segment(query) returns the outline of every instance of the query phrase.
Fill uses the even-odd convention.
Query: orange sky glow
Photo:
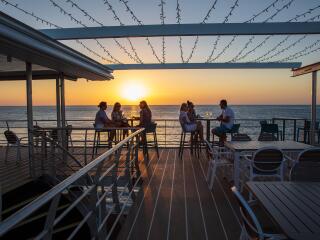
[[[307,75],[295,78],[290,77],[291,73],[290,70],[144,70],[132,71],[118,71],[114,72],[115,79],[110,81],[102,82],[96,82],[81,80],[76,82],[66,81],[66,105],[95,105],[100,101],[104,100],[111,104],[118,101],[124,104],[138,104],[139,100],[145,99],[151,104],[157,105],[166,104],[178,104],[189,99],[193,100],[197,104],[215,104],[222,98],[228,99],[230,103],[235,104],[310,104],[311,75]],[[21,81],[19,82],[1,82],[0,105],[25,105],[26,101],[25,90],[25,83]],[[33,81],[33,101],[34,105],[55,105],[55,81]]]

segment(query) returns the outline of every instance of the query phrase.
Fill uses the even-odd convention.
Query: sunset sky
[[[192,99],[196,104],[216,104],[220,98],[227,98],[231,104],[310,104],[311,75],[292,78],[290,69],[276,70],[256,70],[164,70],[114,71],[114,80],[103,82],[96,82],[81,80],[76,82],[66,81],[66,104],[71,105],[96,105],[99,101],[104,100],[111,104],[118,100],[123,104],[137,104],[139,100],[144,99],[151,104],[178,104],[188,99]],[[65,16],[48,0],[15,0],[10,2],[19,4],[18,6],[63,27],[74,27],[78,25]],[[25,105],[25,82],[0,82],[0,105]],[[196,4],[190,0],[181,0],[181,9],[182,23],[200,23],[214,1],[200,0]],[[129,0],[129,4],[137,16],[146,24],[160,24],[158,1],[142,0]],[[230,17],[229,22],[243,22],[273,2],[274,0],[262,1],[240,0],[239,5]],[[74,1],[105,25],[118,25],[102,0],[87,1],[83,0]],[[55,81],[34,81],[33,86],[34,96],[34,105],[55,105]],[[289,9],[285,9],[270,21],[287,21],[293,17],[319,4],[319,0],[311,0],[301,1],[295,0]],[[24,22],[37,29],[49,27],[16,9],[0,2],[0,10]],[[191,62],[204,62],[210,53],[216,37],[200,37],[199,43]],[[166,62],[181,62],[180,52],[177,37],[166,37]],[[141,59],[147,63],[156,63],[155,57],[143,38],[131,39]],[[222,22],[235,0],[220,0],[207,22]],[[223,62],[230,61],[248,41],[249,36],[237,37],[235,42],[216,62]],[[309,36],[296,45],[278,56],[270,59],[275,61],[300,51],[320,38],[319,36]],[[110,51],[114,57],[125,63],[134,63],[110,38],[100,40]],[[277,35],[242,61],[249,61],[262,55],[286,37]],[[89,26],[96,26],[65,0],[56,0],[64,9]],[[109,1],[124,24],[135,24],[120,2],[115,0]],[[176,23],[176,1],[168,1],[165,7],[165,23]],[[275,6],[254,21],[261,22],[291,0],[280,0]],[[319,51],[291,61],[302,61],[303,65],[319,61]],[[195,37],[183,37],[183,49],[185,59],[190,53]],[[64,41],[65,44],[102,63],[108,64],[87,52],[72,41]],[[215,55],[225,47],[232,37],[221,37]],[[150,38],[157,53],[161,57],[161,38]],[[103,51],[91,40],[84,40],[85,44],[103,56]],[[288,46],[302,36],[293,36],[277,50],[280,50]],[[257,36],[248,49],[252,49],[262,41],[266,36]],[[301,17],[301,21],[320,14],[320,8],[305,17]],[[132,52],[126,39],[119,39],[120,43]]]

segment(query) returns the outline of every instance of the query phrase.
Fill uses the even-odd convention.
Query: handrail
[[[51,189],[40,196],[32,202],[27,205],[20,210],[9,217],[0,223],[0,236],[1,236],[11,229],[17,224],[22,221],[51,200],[52,200],[59,194],[63,192],[66,188],[86,175],[90,171],[96,167],[100,164],[107,158],[113,154],[118,150],[128,143],[135,137],[144,131],[144,128],[141,128],[117,144],[111,149],[110,149],[82,168],[75,173],[64,180],[55,186]],[[108,169],[112,169],[116,166],[114,164]]]

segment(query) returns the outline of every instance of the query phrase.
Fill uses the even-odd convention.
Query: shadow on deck
[[[154,152],[150,152],[150,159],[148,163],[142,163],[141,168],[143,179],[143,190],[139,194],[137,200],[133,206],[117,239],[239,239],[240,231],[240,226],[238,216],[238,209],[235,200],[231,194],[230,187],[226,180],[218,179],[215,183],[213,192],[209,190],[205,178],[208,160],[203,152],[199,158],[192,156],[187,149],[182,160],[178,155],[178,149],[162,149],[160,153],[160,157],[158,160]]]

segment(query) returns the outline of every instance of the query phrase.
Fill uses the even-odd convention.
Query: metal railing
[[[139,186],[140,174],[138,158],[139,156],[139,140],[144,128],[136,131],[92,161],[39,197],[0,223],[0,236],[2,236],[19,226],[22,222],[28,220],[32,214],[43,207],[48,206],[46,217],[42,230],[36,234],[35,239],[51,239],[57,226],[72,210],[77,209],[81,212],[82,218],[80,222],[76,224],[69,234],[68,239],[72,239],[76,237],[80,230],[85,226],[89,227],[92,239],[109,239],[124,213],[135,199],[135,191]],[[70,205],[65,208],[61,211],[58,210],[62,195],[67,196],[70,200]],[[110,216],[115,213],[117,218],[109,225],[107,224]],[[72,191],[75,186],[77,187],[77,192]],[[125,153],[122,149],[126,149]]]
[[[303,128],[306,119],[298,118],[273,118],[271,119],[236,119],[235,122],[240,124],[240,132],[248,134],[253,139],[257,139],[260,133],[260,120],[266,120],[269,122],[277,123],[283,134],[283,138],[286,140],[297,140],[297,128]],[[159,146],[164,147],[173,147],[178,146],[181,132],[181,127],[178,119],[153,119],[157,124],[157,133]],[[80,145],[84,146],[86,142],[90,145],[93,141],[94,135],[94,129],[92,126],[93,120],[83,119],[85,120],[75,120],[69,119],[66,124],[72,125],[72,143],[75,145]],[[0,130],[4,131],[8,126],[16,132],[19,137],[27,136],[26,120],[8,120],[6,121],[0,121]],[[211,129],[219,125],[219,122],[215,119],[209,118],[207,119],[199,119],[202,123],[204,127],[204,135],[207,140],[210,141]],[[56,123],[56,120],[35,120],[33,124],[45,128],[55,127]],[[129,123],[133,126],[138,125],[137,121],[133,119],[129,119]],[[0,136],[0,145],[5,143],[4,135]]]

